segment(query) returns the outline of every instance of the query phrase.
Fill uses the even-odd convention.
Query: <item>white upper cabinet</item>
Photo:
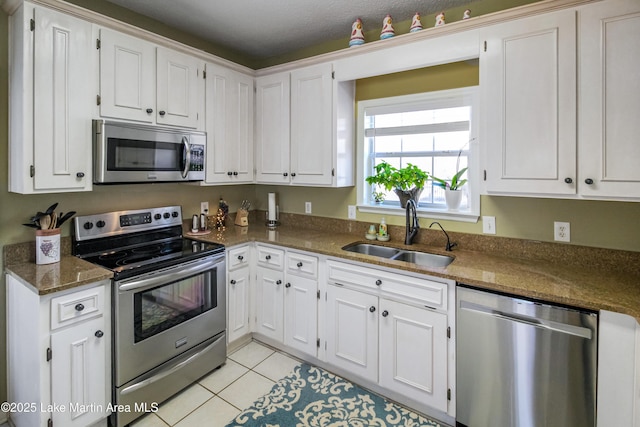
[[[291,183],[299,184],[331,185],[332,152],[331,148],[332,132],[332,68],[331,63],[291,71]]]
[[[143,122],[155,122],[156,104],[155,96],[156,78],[155,68],[156,56],[155,45],[143,40],[103,28],[100,33],[100,115],[104,117],[121,118]]]
[[[100,32],[100,115],[104,117],[192,128],[200,128],[200,118],[204,95],[203,71],[204,63],[196,58],[166,48],[158,47],[152,43],[108,29],[102,28]]]
[[[253,142],[254,79],[250,76],[221,66],[207,63],[205,84],[206,88],[205,129],[207,133],[207,159],[205,184],[211,184],[251,183],[254,179]]]
[[[11,18],[10,98],[9,191],[27,194],[75,191],[88,191],[92,189],[91,144],[92,97],[96,58],[92,40],[92,27],[90,23],[44,8],[24,2]]]
[[[355,82],[336,82],[333,77],[331,62],[293,70],[289,73],[281,73],[260,77],[256,81],[257,90],[256,101],[256,179],[258,183],[337,187],[354,185],[354,110]]]
[[[576,191],[576,24],[575,11],[567,10],[513,21],[488,27],[480,33],[481,50],[480,59],[481,113],[481,140],[485,150],[486,192],[491,193],[513,193],[525,195],[574,195]]]
[[[289,73],[280,73],[262,77],[256,79],[256,127],[255,131],[256,141],[256,179],[257,183],[285,184],[290,182],[289,174],[290,118],[290,86]]]
[[[640,77],[640,3],[636,0],[619,0],[589,5],[580,10],[580,47],[579,56],[580,60],[579,131],[579,172],[578,189],[583,196],[593,198],[610,198],[622,200],[629,198],[640,198]]]

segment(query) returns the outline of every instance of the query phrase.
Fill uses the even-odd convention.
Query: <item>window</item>
[[[458,170],[469,168],[463,177],[469,180],[462,188],[462,202],[458,211],[449,211],[446,206],[444,189],[436,185],[429,179],[419,199],[419,210],[424,216],[475,221],[479,214],[477,143],[475,136],[476,114],[475,101],[477,88],[464,88],[358,102],[358,137],[360,160],[358,182],[359,209],[366,212],[391,211],[401,211],[398,196],[392,191],[367,184],[365,178],[373,174],[375,165],[384,161],[397,168],[405,167],[410,163],[437,177],[449,181]],[[374,192],[383,193],[384,202],[374,201]]]

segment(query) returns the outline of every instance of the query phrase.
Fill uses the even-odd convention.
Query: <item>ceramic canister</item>
[[[60,228],[54,229],[36,230],[36,264],[48,264],[55,263],[60,261]]]

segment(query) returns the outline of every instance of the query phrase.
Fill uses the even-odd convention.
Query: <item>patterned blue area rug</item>
[[[395,426],[416,427],[420,426],[441,427],[437,422],[430,420],[388,401],[357,386],[342,378],[307,364],[303,364],[295,368],[293,373],[276,383],[269,393],[258,400],[249,408],[241,412],[227,427],[243,426],[258,427],[348,427],[373,426],[378,427]]]

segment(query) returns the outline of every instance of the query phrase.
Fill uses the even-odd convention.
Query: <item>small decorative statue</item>
[[[435,28],[436,27],[446,24],[445,23],[445,14],[446,13],[442,12],[436,16]]]
[[[393,37],[395,36],[395,31],[392,24],[392,17],[388,14],[387,14],[383,21],[383,26],[381,31],[380,38],[381,40]]]
[[[352,28],[351,35],[349,43],[349,47],[359,46],[365,43],[363,31],[362,26],[362,22],[360,18],[358,18],[352,23]]]
[[[463,15],[462,19],[465,20],[470,18],[471,17],[470,13],[471,13],[470,9],[466,9],[463,14]]]
[[[410,32],[415,32],[419,31],[423,29],[421,22],[421,18],[419,13],[417,12],[416,12],[412,19],[412,22],[410,28]]]

